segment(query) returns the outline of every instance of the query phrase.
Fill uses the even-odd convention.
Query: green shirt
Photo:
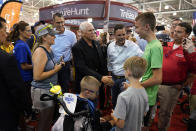
[[[163,54],[163,49],[161,44],[159,40],[152,40],[152,41],[148,43],[145,49],[145,51],[143,55],[143,58],[145,58],[147,62],[147,67],[146,71],[143,76],[142,78],[142,82],[149,79],[153,74],[152,69],[155,68],[162,68]],[[149,106],[150,105],[151,106],[155,105],[157,96],[158,89],[158,85],[154,85],[154,86],[146,88],[145,88],[148,95]]]

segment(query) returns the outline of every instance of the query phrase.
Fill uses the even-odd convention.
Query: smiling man
[[[56,31],[60,32],[56,35],[55,34],[56,40],[55,38],[55,43],[56,44],[52,45],[52,49],[54,53],[55,57],[55,59],[58,63],[60,60],[60,59],[64,59],[64,62],[66,62],[66,64],[58,73],[58,81],[62,88],[63,93],[64,92],[68,92],[70,79],[70,66],[72,58],[71,51],[72,48],[77,41],[76,39],[76,35],[71,31],[70,30],[66,30],[64,24],[65,21],[63,15],[59,13],[57,13],[53,15],[53,23],[56,30]]]
[[[84,23],[81,23],[79,29],[81,33],[82,38],[78,41],[72,49],[73,57],[74,62],[76,70],[76,92],[79,93],[80,91],[80,82],[83,77],[87,75],[92,76],[93,76],[103,83],[99,90],[100,102],[100,108],[103,109],[104,107],[104,98],[105,98],[104,94],[103,85],[113,86],[113,82],[111,76],[107,76],[108,72],[107,71],[106,63],[105,63],[102,51],[98,42],[93,39],[95,39],[94,37],[95,31],[94,26],[90,23],[86,22],[82,22]]]
[[[125,80],[123,65],[126,60],[127,59],[133,56],[142,56],[143,54],[143,52],[142,52],[137,44],[131,41],[127,40],[126,39],[126,31],[124,25],[119,24],[114,27],[114,31],[115,41],[109,44],[107,51],[107,57],[108,65],[107,65],[109,73],[111,74],[113,79],[115,83],[113,87],[112,88],[112,100],[113,108],[115,107],[118,95],[119,95],[122,90],[122,83],[125,82],[126,78]]]
[[[151,112],[153,108],[153,107],[156,103],[157,94],[158,90],[158,85],[161,84],[162,80],[162,67],[163,51],[162,46],[159,40],[156,38],[155,33],[156,19],[153,13],[149,12],[148,12],[140,14],[136,18],[136,24],[135,22],[136,33],[139,34],[140,38],[141,38],[145,39],[148,43],[145,49],[144,55],[143,56],[147,61],[147,68],[142,78],[142,86],[145,88],[148,95],[149,106],[149,110],[147,114],[144,119],[144,124],[147,128],[148,127],[150,118],[151,118]]]

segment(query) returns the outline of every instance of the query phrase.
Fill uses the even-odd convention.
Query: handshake
[[[109,86],[113,86],[114,85],[114,81],[112,80],[112,76],[104,76],[101,78],[101,82],[105,83],[103,84]]]

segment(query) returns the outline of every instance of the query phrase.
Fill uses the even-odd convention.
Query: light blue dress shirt
[[[124,71],[123,67],[124,63],[125,62],[127,58],[129,58],[133,56],[140,56],[140,58],[143,54],[143,53],[137,44],[131,41],[127,40],[126,40],[124,45],[122,46],[117,45],[115,41],[109,44],[107,51],[108,63],[107,62],[108,71],[109,71],[113,72],[111,73],[117,76],[124,76]]]
[[[70,61],[72,59],[72,55],[71,50],[74,45],[77,41],[75,33],[71,32],[73,31],[67,30],[65,29],[64,33],[55,35],[56,36],[55,40],[55,44],[51,46],[52,48],[53,54],[54,52],[55,59],[58,63],[59,62],[62,55],[64,58],[64,62]]]
[[[145,48],[148,42],[146,40],[142,39],[137,35],[135,35],[135,37],[137,41],[138,45],[143,52],[145,51]]]

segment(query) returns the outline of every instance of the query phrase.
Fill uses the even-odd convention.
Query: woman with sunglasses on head
[[[33,62],[33,79],[31,91],[32,98],[33,102],[33,106],[34,108],[39,110],[40,112],[40,116],[39,118],[37,131],[49,131],[52,123],[52,120],[54,112],[54,105],[53,101],[40,101],[40,96],[43,94],[49,94],[49,91],[51,87],[50,84],[56,85],[57,83],[57,73],[65,64],[63,61],[58,63],[54,60],[54,55],[51,49],[51,45],[55,44],[54,43],[55,36],[55,32],[51,27],[50,25],[47,26],[41,25],[37,28],[36,33],[37,37],[38,35],[38,46],[35,50],[33,54],[32,60]]]
[[[31,36],[31,28],[28,23],[24,22],[25,21],[20,21],[19,24],[18,22],[8,36],[8,38],[7,39],[14,42],[14,48],[13,53],[17,60],[17,64],[24,82],[25,83],[25,87],[26,105],[25,104],[26,110],[25,108],[26,113],[26,117],[28,121],[30,120],[32,113],[32,108],[31,91],[31,83],[33,78],[32,65],[31,52],[26,42]]]

